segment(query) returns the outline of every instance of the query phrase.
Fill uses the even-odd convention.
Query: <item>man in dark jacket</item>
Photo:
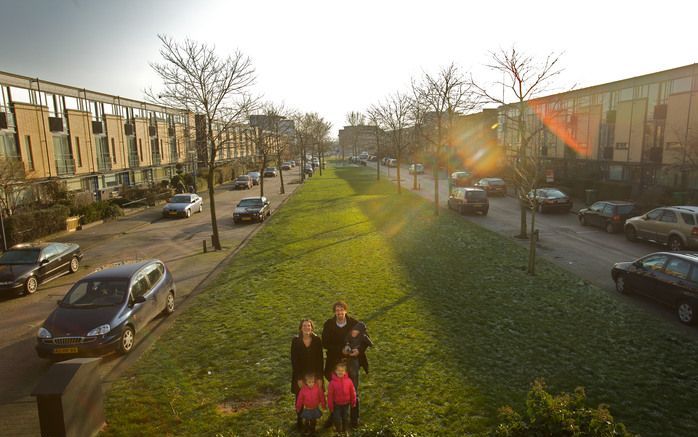
[[[323,347],[327,350],[324,371],[326,378],[330,381],[336,364],[344,358],[343,350],[349,336],[352,327],[357,324],[357,320],[347,315],[348,307],[347,303],[343,301],[338,301],[333,304],[333,309],[335,316],[329,319],[324,323],[322,335],[322,341]],[[356,407],[351,409],[351,423],[353,427],[358,426],[359,412],[358,378],[352,379],[357,393]],[[366,372],[368,372],[368,363],[362,350],[359,358],[359,362]],[[329,426],[331,426],[331,421],[329,421]]]

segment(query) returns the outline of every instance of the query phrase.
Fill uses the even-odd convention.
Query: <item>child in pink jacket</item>
[[[349,406],[356,407],[356,392],[353,384],[347,373],[346,363],[342,361],[336,365],[328,390],[328,404],[329,410],[332,415],[336,432],[341,433],[345,432],[349,430]]]
[[[296,403],[296,409],[304,423],[303,433],[307,435],[311,435],[315,433],[316,422],[322,415],[320,408],[326,409],[325,396],[324,391],[321,385],[316,382],[315,375],[311,373],[306,375],[304,379],[304,384],[299,391]]]

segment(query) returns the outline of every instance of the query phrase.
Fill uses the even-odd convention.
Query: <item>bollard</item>
[[[54,364],[42,378],[34,389],[32,395],[36,397],[39,414],[39,418],[42,437],[72,437],[93,436],[97,434],[105,423],[100,377],[98,369],[100,358],[78,358]]]
[[[202,241],[203,245],[203,253],[207,253],[207,241],[205,240]]]

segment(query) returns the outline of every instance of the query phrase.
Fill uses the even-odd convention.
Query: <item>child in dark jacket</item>
[[[346,338],[343,350],[343,354],[347,363],[347,370],[349,377],[353,383],[356,393],[357,401],[351,410],[351,426],[355,428],[358,426],[359,414],[359,371],[362,366],[368,374],[368,361],[365,354],[367,348],[373,346],[372,342],[366,331],[366,325],[359,321],[354,324],[350,330]]]
[[[346,372],[346,364],[340,361],[336,366],[328,388],[328,398],[327,398],[329,410],[332,415],[336,432],[341,433],[348,431],[349,427],[349,407],[356,407],[356,392],[353,384]]]
[[[324,391],[321,385],[317,383],[316,379],[314,374],[310,373],[304,377],[304,386],[300,389],[296,403],[296,410],[300,417],[304,422],[304,426],[303,433],[307,435],[311,435],[315,433],[316,422],[321,417],[322,413],[319,407],[326,408],[325,396]]]

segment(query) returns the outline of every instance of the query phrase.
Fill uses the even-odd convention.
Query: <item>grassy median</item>
[[[290,378],[289,345],[301,318],[312,317],[319,325],[332,314],[331,303],[340,297],[349,301],[351,314],[366,323],[376,346],[368,351],[371,373],[362,376],[363,422],[376,425],[392,417],[419,435],[482,435],[496,424],[498,407],[508,404],[519,410],[534,378],[544,377],[551,392],[568,391],[584,385],[591,404],[608,403],[614,416],[642,436],[682,436],[698,434],[698,380],[695,367],[698,357],[695,337],[673,322],[662,321],[614,295],[590,286],[571,274],[541,260],[536,277],[525,274],[525,249],[448,211],[434,218],[432,205],[409,192],[397,196],[394,186],[386,181],[376,182],[374,174],[365,168],[339,167],[311,180],[268,222],[210,289],[200,295],[186,313],[180,314],[173,327],[107,395],[107,435],[260,436],[270,430],[295,436]]]

